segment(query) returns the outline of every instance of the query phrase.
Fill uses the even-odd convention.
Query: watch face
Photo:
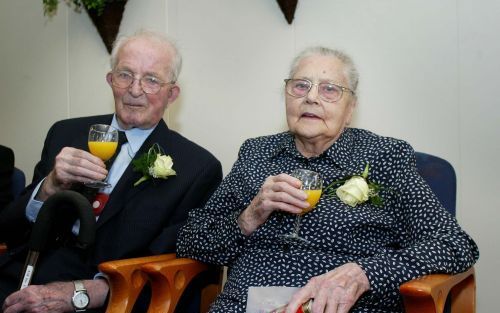
[[[78,309],[82,309],[87,307],[89,303],[89,299],[88,294],[82,291],[78,291],[73,297],[72,301],[74,306]]]

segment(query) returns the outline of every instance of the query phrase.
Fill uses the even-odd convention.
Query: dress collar
[[[352,129],[346,127],[339,138],[326,150],[318,156],[316,156],[308,159],[323,158],[329,158],[341,168],[348,168],[352,158],[354,143],[354,135]],[[286,153],[298,158],[307,159],[297,150],[293,134],[290,132],[282,133],[282,139],[271,154],[271,157],[275,157],[282,153]]]

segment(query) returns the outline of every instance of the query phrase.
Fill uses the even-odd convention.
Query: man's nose
[[[137,97],[138,96],[142,95],[144,93],[141,85],[141,81],[139,79],[135,78],[131,85],[129,87],[129,91],[132,95]]]

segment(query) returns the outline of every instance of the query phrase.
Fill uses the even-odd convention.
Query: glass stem
[[[299,233],[300,226],[301,222],[302,215],[300,214],[299,213],[296,217],[294,228],[294,232],[296,237],[298,237]]]

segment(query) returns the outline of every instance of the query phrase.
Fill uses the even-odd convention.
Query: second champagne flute
[[[90,127],[88,139],[88,145],[90,153],[98,157],[105,162],[112,158],[116,152],[118,144],[118,130],[110,125],[100,124],[95,124]],[[95,188],[110,187],[111,185],[106,181],[91,181],[83,184],[88,187]]]

